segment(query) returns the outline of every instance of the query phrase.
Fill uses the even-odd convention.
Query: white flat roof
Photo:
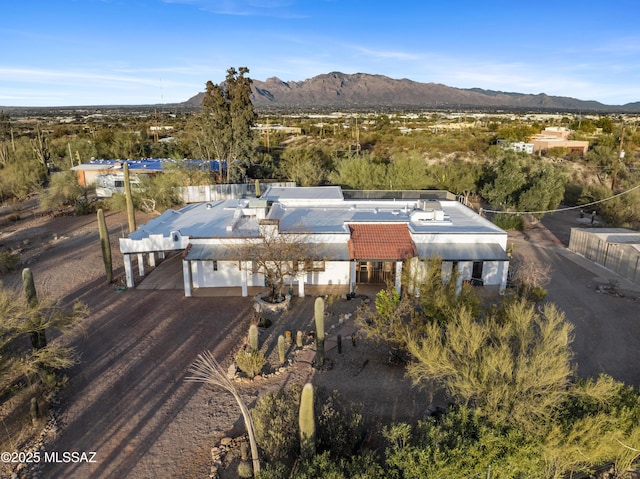
[[[315,234],[350,235],[348,223],[405,223],[416,241],[420,241],[419,236],[433,234],[488,234],[507,235],[504,231],[457,201],[441,200],[433,203],[434,207],[443,211],[439,219],[417,221],[413,212],[418,211],[418,200],[351,200],[337,199],[343,195],[339,187],[323,188],[269,188],[275,196],[284,200],[273,203],[266,216],[270,220],[278,220],[280,232]],[[233,199],[213,202],[191,204],[178,210],[169,210],[141,227],[128,236],[133,240],[140,240],[153,235],[168,237],[172,231],[179,231],[181,235],[193,238],[230,238],[259,236],[257,212],[264,217],[265,209],[255,208],[251,206],[264,206],[263,202],[250,203],[248,199]]]

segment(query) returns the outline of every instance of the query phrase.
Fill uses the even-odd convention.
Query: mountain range
[[[531,94],[486,90],[478,88],[462,89],[435,83],[422,83],[406,79],[393,79],[387,76],[363,73],[347,74],[338,71],[319,75],[303,81],[283,81],[276,77],[261,81],[253,79],[251,100],[257,110],[281,109],[427,109],[496,109],[538,111],[612,112],[631,113],[640,113],[640,101],[623,105],[606,105],[596,101],[587,101],[569,97],[553,96],[542,93]],[[188,107],[200,107],[205,93],[199,93],[182,104]]]

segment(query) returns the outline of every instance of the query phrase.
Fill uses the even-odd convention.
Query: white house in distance
[[[265,235],[282,235],[282,239],[295,238],[306,245],[309,258],[290,258],[307,264],[288,283],[301,296],[314,287],[331,285],[342,293],[356,292],[357,284],[393,282],[399,291],[402,270],[410,265],[419,272],[417,261],[437,257],[443,260],[442,275],[446,279],[455,267],[459,273],[459,281],[472,280],[477,284],[498,287],[502,292],[506,286],[509,260],[507,253],[507,233],[456,200],[448,199],[345,199],[340,187],[327,187],[271,187],[260,199],[238,199],[192,204],[177,210],[169,210],[120,240],[120,249],[124,256],[127,287],[134,287],[131,255],[137,255],[140,275],[144,275],[144,256],[154,266],[156,255],[162,258],[168,251],[182,251],[184,290],[186,296],[191,296],[195,288],[237,287],[240,294],[247,296],[250,287],[265,287],[265,278],[249,257],[239,257],[239,245],[260,244]],[[424,198],[431,193],[425,191],[419,194]]]

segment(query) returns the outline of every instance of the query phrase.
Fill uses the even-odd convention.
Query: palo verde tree
[[[200,138],[198,138],[198,148],[206,159],[217,159],[226,162],[226,182],[228,183],[241,177],[252,157],[254,136],[252,128],[255,123],[257,117],[250,97],[252,80],[247,76],[249,69],[241,66],[237,71],[234,67],[228,69],[226,79],[223,84],[218,84],[208,81],[203,101],[203,112],[200,122]]]
[[[446,324],[428,323],[420,337],[414,336],[409,339],[408,348],[414,360],[408,367],[408,374],[416,384],[438,384],[445,390],[450,398],[462,404],[472,404],[479,412],[497,424],[515,424],[528,430],[535,430],[538,424],[552,415],[560,405],[572,375],[570,344],[572,340],[572,326],[564,317],[563,313],[551,304],[547,304],[539,312],[527,301],[507,301],[497,313],[486,312],[480,319],[465,307],[458,308]]]

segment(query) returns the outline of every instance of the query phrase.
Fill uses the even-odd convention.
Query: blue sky
[[[461,0],[454,2],[423,0],[406,1],[356,0],[25,0],[3,2],[0,19],[0,106],[50,106],[179,103],[202,91],[207,80],[220,84],[228,67],[248,66],[251,79],[262,80],[275,76],[285,81],[299,81],[330,71],[371,73],[463,88],[479,88],[525,93],[558,95],[619,105],[640,100],[640,1],[622,0],[595,3],[575,0],[526,2],[519,1]]]

